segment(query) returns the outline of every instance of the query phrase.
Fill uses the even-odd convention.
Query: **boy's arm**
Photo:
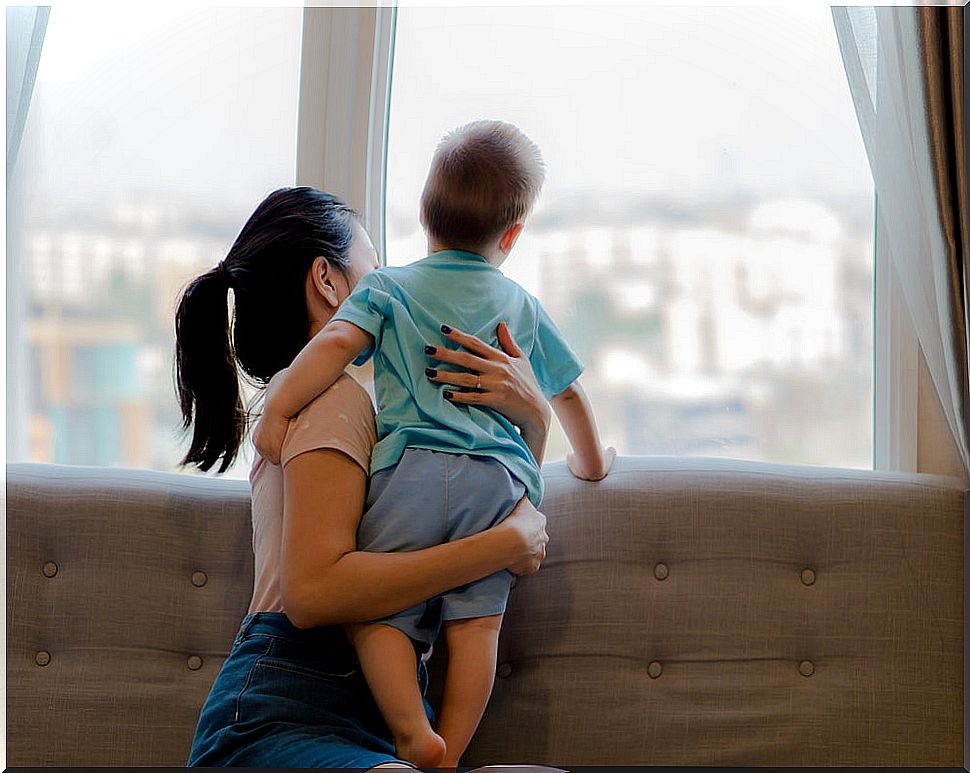
[[[552,398],[551,404],[569,440],[573,450],[567,458],[567,464],[573,475],[581,479],[595,481],[606,477],[616,456],[616,450],[611,447],[604,449],[600,442],[592,409],[584,390],[577,380]]]
[[[258,452],[271,463],[278,464],[289,420],[336,381],[347,366],[365,349],[374,344],[373,336],[351,323],[334,319],[306,344],[290,365],[275,376],[267,387],[263,415],[254,430],[253,441]]]

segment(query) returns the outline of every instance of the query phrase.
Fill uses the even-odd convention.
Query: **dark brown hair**
[[[322,256],[341,271],[348,267],[354,211],[338,198],[310,187],[280,188],[267,196],[248,219],[222,263],[191,281],[180,294],[175,317],[175,378],[184,431],[194,424],[190,447],[180,465],[194,464],[206,472],[222,458],[218,472],[225,472],[235,459],[246,432],[249,418],[240,396],[239,369],[255,383],[264,385],[280,370],[288,366],[309,339],[310,322],[305,297],[306,276],[317,256]],[[230,326],[228,292],[233,289],[234,307]]]
[[[537,199],[544,180],[544,164],[539,147],[515,126],[495,120],[479,120],[462,126],[448,133],[437,146],[420,200],[421,221],[428,234],[444,247],[477,251],[512,225],[524,220]]]

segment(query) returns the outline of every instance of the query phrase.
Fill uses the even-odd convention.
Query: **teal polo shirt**
[[[538,300],[476,253],[445,249],[404,267],[383,267],[366,274],[332,318],[349,322],[374,336],[374,345],[359,355],[354,364],[361,365],[373,355],[377,404],[377,443],[372,454],[371,473],[396,465],[407,447],[494,457],[526,486],[530,499],[537,507],[542,498],[543,485],[537,462],[514,425],[493,409],[457,404],[443,398],[444,386],[429,380],[424,373],[430,363],[424,345],[459,349],[439,331],[442,323],[475,335],[484,341],[498,347],[496,327],[505,320],[516,343],[528,357],[546,399],[566,389],[581,373],[584,368]]]

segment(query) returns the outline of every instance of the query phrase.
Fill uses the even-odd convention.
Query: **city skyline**
[[[871,465],[872,191],[865,158],[830,21],[824,10],[624,8],[503,11],[495,8],[401,9],[398,15],[387,166],[387,261],[419,259],[426,248],[417,220],[417,196],[434,145],[444,131],[478,115],[498,115],[519,125],[542,146],[548,167],[546,186],[506,272],[538,296],[588,363],[587,383],[604,427],[627,452],[707,453]],[[10,420],[31,422],[20,448],[75,463],[123,463],[169,469],[181,449],[172,375],[172,317],[179,288],[220,261],[262,196],[294,181],[301,9],[155,9],[145,13],[95,13],[53,8],[8,209],[8,244],[29,295],[21,307],[24,355],[10,361],[22,408]],[[833,436],[791,447],[781,432],[808,437],[822,428]],[[561,435],[553,433],[551,459],[565,452]],[[782,418],[772,406],[789,407],[793,416]],[[833,435],[851,427],[852,442]],[[443,55],[455,66],[435,67]]]
[[[589,367],[584,380],[595,404],[663,402],[668,412],[691,401],[698,407],[715,399],[734,406],[765,405],[768,379],[754,377],[761,371],[800,371],[844,357],[858,360],[860,344],[871,346],[868,336],[849,336],[855,322],[836,288],[847,249],[859,272],[871,271],[864,254],[851,246],[861,235],[826,225],[826,217],[836,217],[816,203],[822,248],[810,243],[800,248],[812,261],[804,264],[805,275],[764,270],[773,253],[771,220],[765,216],[766,204],[748,214],[755,236],[726,235],[715,227],[659,221],[623,227],[550,228],[536,223],[505,267],[508,273],[538,295]],[[206,271],[222,257],[230,239],[207,239],[187,233],[153,242],[159,224],[133,210],[126,217],[127,232],[113,242],[108,232],[69,231],[60,237],[41,232],[30,237],[31,295],[40,303],[45,291],[73,332],[66,338],[143,343],[131,357],[129,391],[156,405],[153,436],[132,444],[147,447],[161,435],[168,439],[154,456],[156,465],[173,465],[177,439],[170,328],[177,292],[193,275]],[[589,281],[609,277],[598,289],[605,294],[598,316],[630,320],[629,331],[592,350],[583,333],[590,323],[577,292],[590,281],[571,284],[561,278],[577,276]],[[109,290],[97,271],[81,272],[80,265],[92,266],[98,250],[104,275],[127,275],[134,298],[125,321],[123,305],[116,301],[106,305],[95,289]],[[624,453],[655,452],[658,443],[676,451],[678,446],[662,435],[638,443],[624,428],[622,417],[603,423]],[[762,308],[784,282],[808,293],[801,306],[821,311],[812,318],[789,312],[776,321],[778,301],[769,302],[770,315]],[[41,314],[27,326],[32,342],[58,340],[63,347],[66,335]],[[86,276],[90,286],[77,286],[74,293],[44,287],[43,254],[49,274],[63,277]],[[820,329],[831,337],[800,357],[784,336],[810,335]],[[747,440],[722,446],[746,457],[764,457],[752,429],[735,428]],[[699,428],[679,443],[717,452],[714,431]],[[85,328],[76,326],[86,303],[110,317]],[[761,329],[739,337],[736,327],[745,321],[742,313],[762,320]],[[732,269],[745,264],[760,279],[752,286]],[[611,245],[605,251],[577,249],[592,238]],[[550,459],[566,451],[557,429]],[[853,300],[859,308],[871,304],[871,290]],[[697,238],[706,234],[714,249],[698,250]],[[864,463],[865,452],[846,455],[857,465]],[[139,297],[137,287],[152,287],[153,293]]]

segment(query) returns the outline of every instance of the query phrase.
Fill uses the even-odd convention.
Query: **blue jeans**
[[[282,612],[259,612],[246,615],[200,714],[187,765],[206,766],[367,768],[386,762],[399,762],[387,727],[363,677],[355,651],[339,626],[297,629]],[[429,680],[424,662],[418,661],[417,679],[424,694]],[[433,725],[434,713],[425,699],[425,709]]]

